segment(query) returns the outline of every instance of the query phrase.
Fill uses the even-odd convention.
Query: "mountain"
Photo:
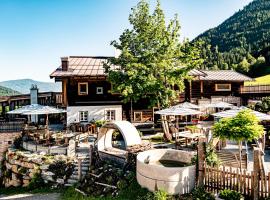
[[[203,68],[210,68],[227,69],[238,68],[239,71],[243,71],[248,73],[251,68],[265,66],[267,72],[262,71],[261,73],[270,73],[270,63],[270,0],[255,0],[249,4],[218,26],[207,31],[197,37],[194,41],[201,40],[205,42],[204,48],[201,56],[206,59]],[[258,71],[253,69],[253,73]]]
[[[20,93],[11,89],[4,87],[0,86],[0,97],[3,96],[9,96],[16,95],[20,94]]]
[[[30,79],[22,79],[18,80],[12,80],[8,81],[0,82],[0,86],[4,87],[9,88],[23,94],[28,94],[30,93],[30,89],[33,84],[38,86],[37,87],[39,88],[39,92],[61,92],[61,83],[57,83],[43,82],[37,81]]]

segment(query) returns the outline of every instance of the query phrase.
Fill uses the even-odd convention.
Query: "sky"
[[[113,40],[117,40],[125,28],[129,27],[128,17],[132,9],[140,0],[0,0],[0,81],[29,78],[40,81],[46,81],[53,82],[49,77],[50,73],[60,65],[60,57],[73,55],[96,56],[113,56],[115,51],[109,43]],[[167,20],[173,18],[174,14],[178,14],[181,26],[181,38],[187,38],[192,39],[205,31],[218,25],[253,0],[161,0],[162,9],[164,10]],[[156,2],[155,0],[148,0],[153,8]]]

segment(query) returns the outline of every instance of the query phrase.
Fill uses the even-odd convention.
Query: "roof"
[[[61,66],[54,71],[50,76],[51,78],[56,77],[60,77],[79,76],[104,76],[105,74],[105,70],[103,66],[103,65],[107,60],[110,57],[100,57],[82,56],[72,56],[68,57],[68,71],[63,71]]]
[[[61,66],[54,71],[50,76],[51,78],[55,78],[78,76],[89,76],[93,77],[100,76],[105,76],[105,70],[103,66],[103,65],[107,60],[107,59],[111,57],[100,56],[94,57],[96,56],[72,56],[68,57],[68,71],[63,71]],[[200,70],[194,69],[189,72],[190,77],[191,76],[206,76],[206,74]],[[113,70],[117,68],[117,66],[112,66]]]
[[[209,70],[205,70],[201,72],[203,72],[207,75],[202,77],[201,76],[200,80],[207,80],[224,81],[252,81],[253,79],[245,75],[235,71],[231,70],[219,70],[213,71]]]
[[[194,69],[193,69],[189,71],[188,75],[193,76],[206,76],[208,75],[204,72],[200,70]]]

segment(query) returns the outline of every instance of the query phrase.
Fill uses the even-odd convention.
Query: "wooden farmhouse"
[[[61,58],[61,66],[54,71],[50,76],[50,77],[62,82],[62,95],[63,107],[67,108],[67,124],[79,122],[89,122],[93,120],[106,120],[110,121],[115,120],[130,120],[134,122],[150,122],[154,120],[154,108],[149,109],[147,106],[147,102],[142,101],[132,105],[132,110],[130,103],[126,104],[123,103],[119,94],[115,94],[111,92],[112,86],[108,81],[102,64],[109,58],[107,57],[70,56]],[[252,79],[235,71],[208,71],[192,70],[188,74],[193,77],[193,81],[185,81],[186,88],[184,93],[179,98],[179,102],[187,100],[199,103],[206,100],[217,99],[237,104],[241,104],[241,99],[239,95],[240,86],[243,86],[244,82]]]

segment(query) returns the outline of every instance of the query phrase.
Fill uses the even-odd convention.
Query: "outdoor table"
[[[200,137],[204,137],[204,134],[198,133],[192,133],[189,131],[186,131],[182,132],[174,133],[175,137],[176,138],[180,137],[185,138],[186,142],[186,145],[187,147],[188,139],[194,140],[192,139],[196,139]]]

